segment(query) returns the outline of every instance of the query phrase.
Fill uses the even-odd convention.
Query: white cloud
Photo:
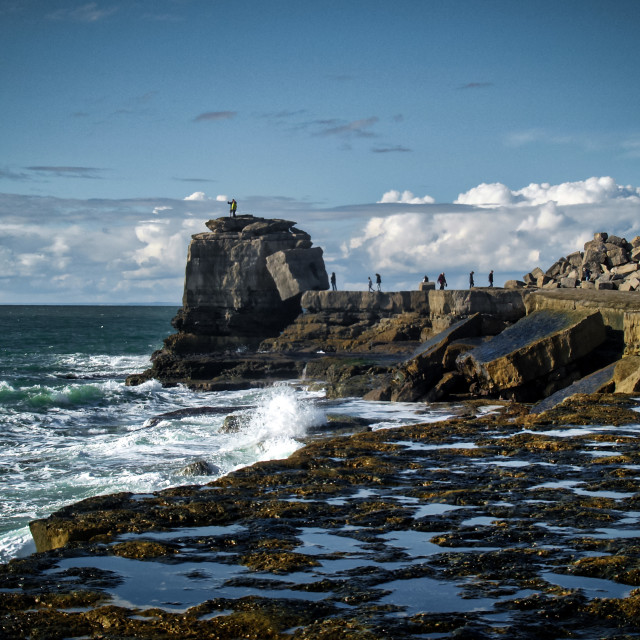
[[[625,199],[632,199],[640,202],[640,188],[617,185],[614,179],[610,177],[592,177],[583,181],[561,183],[557,185],[532,183],[522,189],[513,191],[503,184],[499,183],[488,184],[484,183],[458,196],[456,203],[486,207],[515,205],[520,206],[540,205],[552,201],[559,205],[569,205],[603,203],[610,200]]]
[[[507,187],[500,183],[483,183],[471,189],[465,193],[461,193],[455,201],[455,203],[460,204],[483,206],[489,207],[494,206],[506,206],[514,203],[514,193]]]
[[[402,192],[395,190],[391,190],[384,193],[381,200],[377,201],[380,203],[393,203],[416,204],[431,204],[435,202],[433,197],[426,195],[423,198],[415,197],[411,191],[406,190]]]
[[[397,206],[387,214],[382,204],[371,210],[371,216],[348,236],[340,238],[340,246],[335,248],[343,262],[349,262],[352,271],[384,272],[387,280],[407,281],[410,273],[417,282],[420,273],[435,274],[445,270],[450,286],[465,287],[469,270],[476,270],[476,283],[483,284],[481,274],[494,269],[498,275],[496,281],[518,277],[537,266],[546,269],[559,258],[579,249],[598,231],[605,231],[631,239],[640,233],[640,189],[629,186],[621,187],[612,178],[605,177],[555,185],[536,183],[515,191],[499,183],[483,183],[461,195],[454,205],[427,204],[403,210]],[[402,201],[402,193],[397,192],[388,199],[397,202]]]
[[[467,191],[465,203],[435,204],[430,197],[416,198],[411,192],[388,192],[379,203],[323,209],[308,202],[280,197],[248,199],[242,203],[257,216],[286,218],[311,235],[314,245],[323,247],[326,264],[338,275],[340,288],[366,289],[367,276],[381,272],[385,289],[416,288],[425,273],[432,277],[445,270],[450,287],[467,287],[469,270],[475,270],[477,284],[485,284],[489,269],[496,270],[496,285],[522,275],[536,266],[546,269],[558,258],[579,249],[600,230],[631,239],[640,234],[640,189],[616,184],[611,178],[590,178],[583,181],[554,185],[536,183],[515,191],[499,183],[485,183]],[[178,303],[182,293],[186,256],[191,234],[206,232],[206,220],[229,215],[225,196],[200,199],[67,200],[45,197],[0,194],[0,302],[147,302],[159,300]]]
[[[200,191],[196,192],[195,192],[188,196],[184,198],[184,200],[189,201],[204,201],[207,199],[205,193]]]

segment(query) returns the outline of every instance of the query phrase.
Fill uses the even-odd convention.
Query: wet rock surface
[[[628,395],[574,396],[550,411],[534,416],[519,404],[470,402],[450,409],[457,417],[437,422],[323,438],[317,435],[287,460],[259,463],[203,486],[186,486],[143,495],[125,493],[84,500],[32,525],[40,553],[0,566],[0,635],[4,638],[253,638],[257,639],[536,638],[638,638],[640,633],[640,448],[639,401]]]

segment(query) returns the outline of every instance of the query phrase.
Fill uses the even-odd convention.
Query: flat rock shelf
[[[640,447],[640,401],[629,395],[576,396],[540,416],[515,403],[474,401],[451,408],[460,416],[438,422],[314,439],[286,460],[259,463],[206,485],[181,487],[143,495],[125,493],[84,500],[31,525],[39,553],[0,566],[0,635],[6,639],[41,638],[359,639],[436,638],[637,638],[640,631]]]

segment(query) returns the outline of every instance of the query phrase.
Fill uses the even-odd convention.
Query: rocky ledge
[[[632,392],[639,389],[640,299],[629,285],[640,264],[640,237],[630,242],[601,232],[585,245],[585,250],[561,259],[541,276],[535,270],[508,288],[474,288],[469,290],[384,292],[330,291],[321,248],[312,248],[311,238],[291,221],[244,217],[208,221],[210,232],[193,235],[187,262],[183,306],[172,323],[178,330],[152,358],[152,367],[143,374],[128,377],[128,384],[137,384],[153,377],[168,385],[184,383],[195,389],[222,390],[268,385],[277,380],[300,378],[319,381],[331,396],[364,396],[369,399],[399,401],[436,401],[489,397],[534,403],[563,392],[581,380],[581,392],[610,391]]]
[[[287,460],[260,463],[203,486],[187,486],[141,495],[125,493],[88,499],[31,524],[39,553],[0,566],[0,635],[8,640],[31,638],[169,638],[291,640],[384,640],[432,637],[487,639],[637,638],[640,631],[640,565],[636,514],[640,508],[637,475],[640,468],[638,402],[627,395],[578,396],[555,409],[533,417],[521,404],[505,403],[459,405],[450,420],[328,438],[320,433]]]

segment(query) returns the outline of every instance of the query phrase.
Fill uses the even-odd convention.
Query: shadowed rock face
[[[300,261],[309,250],[319,277],[328,280],[322,259],[317,257],[317,250],[312,250],[309,234],[296,229],[292,221],[241,216],[208,221],[207,225],[211,232],[194,235],[190,244],[186,268],[183,307],[173,322],[181,334],[192,334],[207,339],[203,351],[246,343],[255,344],[264,338],[278,334],[300,311],[299,296],[288,296],[284,302],[267,266],[267,259],[274,254],[294,250]],[[303,283],[297,289],[305,288]]]
[[[532,313],[491,340],[459,357],[457,363],[458,368],[469,378],[476,379],[480,387],[494,393],[504,390],[517,388],[574,362],[592,351],[605,341],[606,334],[601,315],[597,313],[587,313],[576,311],[558,311],[545,310]]]

